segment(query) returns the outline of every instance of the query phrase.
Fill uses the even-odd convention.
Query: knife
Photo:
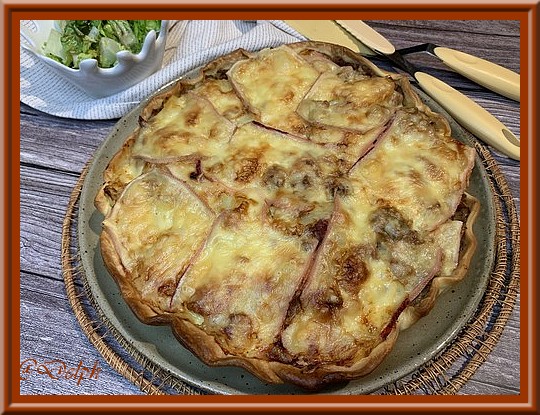
[[[442,81],[424,72],[420,71],[400,54],[388,40],[362,21],[356,20],[338,20],[337,23],[375,52],[386,57],[398,67],[404,70],[414,77],[422,89],[444,108],[458,122],[477,137],[515,160],[520,160],[520,142],[506,126],[482,107],[463,94]]]
[[[346,47],[365,56],[376,56],[375,52],[367,47],[357,39],[331,20],[284,20],[285,23],[310,40],[317,41],[327,42]]]

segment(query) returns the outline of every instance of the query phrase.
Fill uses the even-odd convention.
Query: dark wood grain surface
[[[61,262],[61,227],[70,194],[83,168],[99,145],[112,130],[117,120],[85,121],[60,118],[42,113],[21,103],[20,120],[20,195],[21,207],[20,268],[21,324],[20,360],[34,359],[38,362],[58,359],[75,368],[81,363],[90,368],[96,365],[100,368],[98,379],[77,382],[73,379],[54,380],[45,375],[34,374],[20,381],[20,394],[142,394],[140,390],[109,367],[83,333],[68,302],[62,277]],[[520,72],[520,27],[517,21],[368,21],[371,25],[389,38],[399,48],[427,42],[458,49],[492,61],[515,71]],[[520,394],[519,364],[520,358],[520,311],[519,298],[500,340],[486,361],[459,393],[464,394]],[[444,80],[473,99],[501,120],[516,136],[520,136],[520,104],[496,94],[466,79],[447,68],[434,57],[424,54],[409,56],[428,72]],[[516,207],[520,208],[520,163],[492,151],[509,184]]]

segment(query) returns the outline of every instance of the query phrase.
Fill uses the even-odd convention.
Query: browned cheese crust
[[[380,70],[368,60],[340,46],[316,42],[302,42],[251,53],[239,50],[207,64],[194,78],[184,79],[151,99],[140,113],[139,124],[104,171],[104,183],[94,203],[105,216],[100,241],[102,257],[128,305],[144,324],[170,324],[179,341],[207,364],[241,366],[268,383],[292,383],[308,390],[319,390],[328,384],[358,378],[372,372],[391,351],[400,332],[430,312],[441,292],[464,278],[476,248],[473,226],[479,207],[478,201],[466,192],[475,157],[475,150],[452,138],[449,123],[422,102],[405,77]]]

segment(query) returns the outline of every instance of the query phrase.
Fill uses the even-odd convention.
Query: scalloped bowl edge
[[[39,59],[46,64],[58,74],[75,86],[95,98],[103,98],[125,90],[143,80],[157,71],[162,66],[169,26],[169,20],[162,20],[160,31],[157,37],[154,29],[146,35],[141,51],[136,55],[128,51],[118,51],[117,56],[118,62],[113,68],[100,68],[96,59],[87,59],[81,62],[79,69],[70,68],[29,48],[24,48],[30,51]]]

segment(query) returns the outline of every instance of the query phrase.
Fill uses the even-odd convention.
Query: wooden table
[[[58,359],[75,368],[81,363],[87,367],[99,367],[99,377],[95,380],[53,380],[47,376],[35,374],[20,382],[20,394],[142,394],[137,388],[117,373],[106,363],[84,335],[67,300],[61,269],[61,227],[70,194],[85,164],[99,145],[112,130],[116,120],[84,121],[60,118],[43,113],[21,104],[20,116],[21,142],[20,153],[21,199],[20,278],[21,312],[20,361],[31,358],[39,362]],[[368,21],[371,25],[392,40],[398,48],[428,42],[458,49],[493,61],[515,71],[520,72],[520,27],[517,21]],[[494,350],[468,383],[460,390],[460,394],[520,394],[519,370],[520,312],[519,299],[500,340]],[[520,133],[520,104],[483,88],[444,67],[436,58],[425,55],[410,55],[413,60],[426,68],[432,74],[444,80],[476,101],[501,120],[518,138]],[[520,163],[494,152],[493,154],[508,182],[518,211],[520,200]]]

